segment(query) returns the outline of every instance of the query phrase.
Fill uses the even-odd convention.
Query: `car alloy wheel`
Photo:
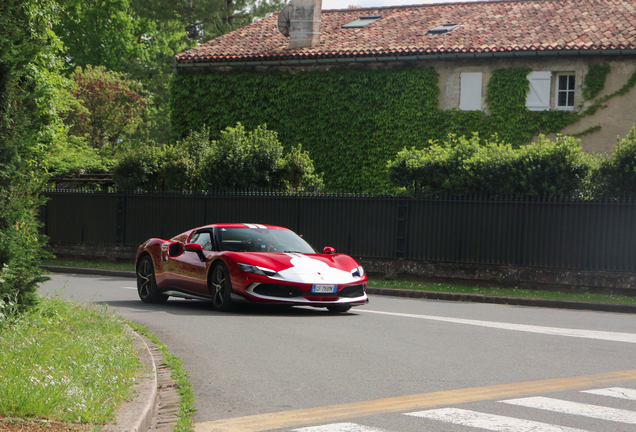
[[[212,305],[214,310],[225,312],[231,310],[232,306],[231,296],[232,288],[229,272],[225,264],[219,263],[214,267],[211,280],[210,289],[212,297]]]
[[[154,266],[152,260],[149,256],[144,256],[140,261],[137,267],[137,286],[138,294],[141,300],[146,303],[162,303],[168,300],[168,296],[160,293],[157,287],[154,272]]]

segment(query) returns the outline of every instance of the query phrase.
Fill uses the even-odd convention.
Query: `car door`
[[[175,287],[194,293],[205,295],[209,295],[209,290],[207,280],[207,275],[210,259],[213,254],[213,235],[211,229],[202,229],[193,232],[187,243],[197,243],[201,245],[203,250],[199,253],[185,250],[181,253],[170,258],[169,272],[172,273],[171,278]]]

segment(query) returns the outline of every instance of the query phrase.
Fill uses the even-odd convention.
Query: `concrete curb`
[[[139,378],[139,382],[133,387],[133,399],[124,403],[117,411],[114,423],[106,425],[101,430],[105,432],[145,432],[149,430],[154,420],[158,385],[157,382],[157,369],[153,355],[145,340],[141,335],[129,328],[129,332],[135,337],[134,346],[137,348],[138,356],[144,368],[144,370]]]
[[[574,301],[553,299],[541,299],[500,296],[490,296],[475,294],[453,293],[386,288],[367,287],[367,294],[400,297],[435,299],[440,300],[473,302],[538,307],[561,308],[565,309],[588,310],[624,313],[636,313],[636,305]],[[42,268],[52,272],[67,273],[101,275],[105,276],[135,278],[135,271],[122,271],[41,265]]]

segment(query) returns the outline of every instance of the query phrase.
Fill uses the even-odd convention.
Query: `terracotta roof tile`
[[[431,54],[466,52],[470,53],[519,51],[636,49],[636,0],[502,0],[356,9],[326,10],[322,12],[321,45],[315,48],[287,49],[289,40],[277,30],[277,14],[210,41],[176,56],[178,63],[207,62],[285,60],[289,59]],[[341,28],[361,16],[382,15],[381,19],[360,28]],[[455,22],[463,24],[450,32],[439,35],[426,34],[428,30],[446,23]]]

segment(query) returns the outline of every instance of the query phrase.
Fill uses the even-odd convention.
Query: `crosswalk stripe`
[[[503,416],[482,413],[463,409],[449,408],[439,409],[408,413],[406,415],[442,421],[448,423],[484,429],[499,432],[587,432],[583,430],[544,423]]]
[[[544,397],[530,397],[525,398],[499,401],[504,403],[556,412],[561,413],[577,415],[598,419],[618,422],[630,424],[636,424],[636,412],[625,410],[575,402],[561,400]]]
[[[335,423],[333,424],[302,428],[292,430],[295,432],[387,432],[384,430],[371,427],[363,426],[353,423]]]
[[[581,391],[587,393],[617,398],[631,400],[636,400],[636,390],[634,389],[618,388],[614,387],[616,388],[611,388],[591,390]]]

